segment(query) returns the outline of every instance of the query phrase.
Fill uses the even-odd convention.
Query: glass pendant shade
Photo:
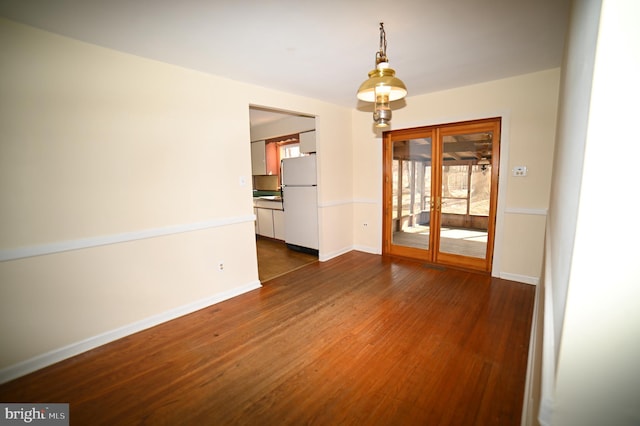
[[[357,98],[366,102],[376,102],[376,91],[385,88],[389,91],[389,101],[394,101],[404,98],[407,94],[407,90],[405,85],[399,78],[395,77],[395,71],[389,67],[388,62],[380,62],[376,68],[368,73],[369,78],[361,84],[357,94]]]

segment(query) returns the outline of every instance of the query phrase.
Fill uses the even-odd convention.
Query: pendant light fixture
[[[387,41],[383,23],[381,21],[380,26],[380,43],[379,50],[376,54],[376,68],[368,73],[369,78],[361,84],[357,94],[358,99],[367,102],[374,102],[375,104],[373,116],[376,127],[381,128],[388,127],[391,117],[391,113],[390,102],[404,98],[407,94],[407,90],[405,84],[395,76],[395,71],[389,67],[389,63],[386,54]]]

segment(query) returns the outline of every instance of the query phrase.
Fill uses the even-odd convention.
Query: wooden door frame
[[[383,133],[383,200],[382,204],[383,208],[383,236],[382,247],[383,255],[391,255],[416,259],[424,256],[425,249],[401,246],[400,249],[393,252],[391,245],[391,238],[387,230],[391,230],[391,213],[387,214],[393,207],[392,192],[392,174],[391,163],[386,160],[392,156],[392,152],[391,135],[398,136],[408,139],[411,139],[424,136],[428,131],[433,131],[428,127],[403,129],[391,131],[387,131]],[[434,182],[432,182],[431,190],[433,194],[434,186]],[[432,132],[431,138],[433,145],[434,137]],[[429,247],[430,252],[433,247]]]
[[[383,193],[382,210],[383,220],[382,255],[406,257],[426,262],[482,272],[491,273],[492,269],[495,240],[497,210],[502,120],[501,116],[483,119],[388,131],[383,133]],[[434,172],[434,167],[442,167],[442,136],[453,133],[452,129],[456,129],[455,134],[488,131],[493,132],[493,141],[491,160],[491,195],[488,221],[486,254],[485,258],[475,258],[449,253],[444,253],[439,251],[440,226],[442,217],[440,208],[442,182],[441,184],[442,171]],[[430,239],[429,250],[403,246],[392,246],[391,230],[392,204],[392,158],[393,140],[403,139],[424,138],[427,133],[431,133],[432,147],[432,159],[431,200],[437,197],[430,210]]]

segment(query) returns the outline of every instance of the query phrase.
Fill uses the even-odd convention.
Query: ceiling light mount
[[[380,42],[379,49],[376,53],[376,68],[368,73],[368,79],[360,85],[357,95],[358,99],[367,102],[374,102],[375,104],[373,116],[376,127],[381,128],[388,127],[391,119],[391,113],[390,102],[404,98],[407,94],[407,89],[403,82],[395,76],[395,71],[390,67],[386,51],[387,46],[386,33],[384,28],[384,24],[380,21]]]

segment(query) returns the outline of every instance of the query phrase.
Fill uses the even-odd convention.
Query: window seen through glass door
[[[425,249],[429,250],[429,245],[431,193],[431,137],[393,142],[393,158],[392,171],[393,175],[392,196],[392,204],[393,208],[392,217],[392,244]]]

